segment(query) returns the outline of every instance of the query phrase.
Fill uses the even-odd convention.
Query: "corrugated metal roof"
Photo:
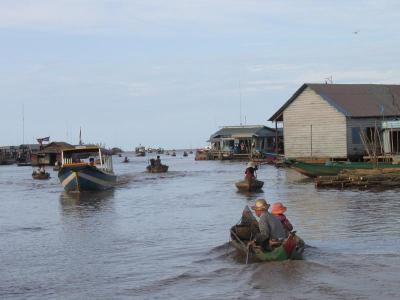
[[[363,84],[303,84],[295,93],[268,121],[281,121],[283,111],[308,87],[312,89],[330,104],[347,117],[379,117],[383,115],[387,117],[400,116],[400,85]]]
[[[253,126],[227,126],[222,128],[216,132],[210,137],[210,141],[217,138],[250,138],[254,136],[259,137],[275,137],[275,129],[270,128],[266,126],[260,125],[255,125]],[[282,135],[282,130],[278,128],[279,135]]]

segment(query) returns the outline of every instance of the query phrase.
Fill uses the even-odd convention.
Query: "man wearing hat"
[[[269,214],[268,210],[270,206],[264,199],[257,199],[255,205],[251,207],[255,212],[256,216],[259,217],[259,232],[256,236],[255,240],[256,244],[261,246],[265,250],[271,250],[271,246],[273,246],[280,243],[281,240],[287,238],[287,233],[286,233],[280,220],[270,213]]]

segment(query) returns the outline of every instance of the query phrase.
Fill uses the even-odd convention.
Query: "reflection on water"
[[[64,191],[60,195],[60,202],[63,207],[75,207],[73,206],[83,207],[87,206],[99,209],[104,206],[105,202],[114,197],[115,190],[111,189],[111,190],[102,191],[84,192],[73,193]]]
[[[63,214],[78,217],[86,217],[91,215],[89,214],[99,213],[102,211],[111,209],[112,207],[111,203],[114,196],[115,192],[112,188],[112,190],[101,191],[87,192],[75,192],[73,193],[64,191],[60,195],[60,202]]]
[[[128,154],[131,164],[116,162],[114,167],[122,183],[114,190],[92,193],[65,193],[54,174],[51,179],[39,186],[32,183],[31,170],[8,166],[0,171],[0,298],[13,299],[113,299],[117,298],[156,299],[352,299],[400,299],[398,275],[400,271],[400,203],[397,191],[370,192],[360,191],[316,190],[312,181],[291,170],[264,166],[258,172],[258,178],[264,182],[263,192],[259,193],[239,193],[234,184],[243,174],[246,164],[242,162],[193,161],[193,157],[162,157],[163,163],[169,165],[171,172],[164,174],[149,174],[145,172],[148,158],[138,158]],[[304,261],[276,263],[253,263],[246,265],[244,258],[228,245],[230,227],[238,221],[245,205],[250,205],[258,198],[264,198],[269,202],[282,201],[288,208],[287,215],[299,235],[311,246],[306,248]]]

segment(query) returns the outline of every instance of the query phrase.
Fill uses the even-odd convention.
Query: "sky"
[[[336,83],[400,83],[399,35],[400,29],[400,1],[347,1],[185,0],[0,0],[0,145],[16,145],[35,142],[35,138],[49,136],[52,141],[65,141],[77,145],[81,127],[83,141],[131,150],[140,144],[153,147],[184,148],[205,146],[210,135],[224,125],[255,124],[274,126],[268,120],[303,83],[324,83],[329,76]]]

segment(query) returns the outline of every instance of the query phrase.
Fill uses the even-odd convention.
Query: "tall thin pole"
[[[240,101],[240,126],[242,126],[242,94],[241,87],[241,83],[239,80],[239,85]]]
[[[22,141],[23,143],[21,144],[25,144],[24,141],[24,102],[22,105]]]

